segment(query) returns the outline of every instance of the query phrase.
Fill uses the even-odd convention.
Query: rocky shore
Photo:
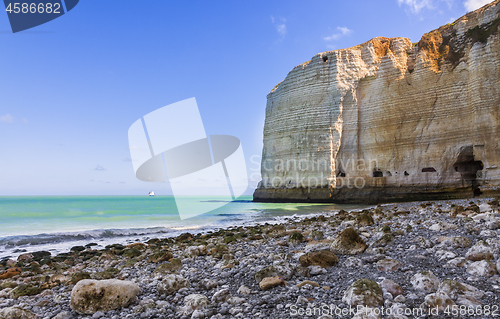
[[[53,256],[48,252],[25,253],[14,260],[8,259],[0,261],[0,319],[49,318],[61,319],[72,318],[286,318],[447,318],[465,317],[486,318],[500,316],[500,219],[498,199],[482,199],[388,204],[361,211],[330,211],[321,216],[305,218],[292,217],[282,224],[232,228],[196,235],[186,233],[176,238],[151,239],[143,244],[139,242],[125,246],[117,244],[108,246],[102,250],[94,250],[95,244],[73,247],[70,252]]]

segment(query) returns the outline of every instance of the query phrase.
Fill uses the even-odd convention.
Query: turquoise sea
[[[102,247],[110,243],[126,243],[150,238],[175,236],[186,231],[194,233],[235,226],[268,222],[273,223],[301,215],[315,215],[332,213],[340,209],[364,208],[360,206],[317,204],[254,203],[251,196],[243,197],[231,202],[220,208],[202,215],[183,220],[179,218],[173,196],[12,196],[8,197],[0,197],[0,258],[15,257],[21,253],[42,250],[47,250],[56,253],[68,251],[71,246],[83,245],[93,242]],[[193,197],[189,199],[195,204],[211,199],[203,197]]]

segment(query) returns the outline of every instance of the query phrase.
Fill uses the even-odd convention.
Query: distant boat
[[[155,195],[154,191],[152,191],[147,194],[150,196],[155,196]]]

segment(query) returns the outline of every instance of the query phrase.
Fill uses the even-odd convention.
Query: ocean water
[[[113,243],[129,243],[139,240],[144,241],[150,238],[158,238],[176,236],[183,232],[199,233],[232,226],[249,225],[266,222],[275,223],[302,215],[310,215],[331,214],[340,209],[361,209],[367,206],[320,204],[312,204],[254,203],[251,196],[242,197],[220,208],[202,215],[183,220],[179,218],[173,196],[11,196],[9,197],[0,197],[0,259],[7,257],[15,258],[21,253],[46,250],[54,254],[68,251],[72,246],[93,243],[98,244],[97,248]],[[203,197],[193,197],[189,199],[194,205],[211,199]]]

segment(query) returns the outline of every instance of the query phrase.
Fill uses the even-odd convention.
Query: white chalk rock
[[[1,309],[0,310],[0,319],[35,319],[36,317],[31,311],[27,310],[17,307],[13,306],[15,307],[9,307]]]
[[[437,292],[441,292],[447,294],[452,300],[456,300],[461,296],[470,296],[481,299],[484,295],[484,291],[480,290],[477,288],[468,284],[449,279],[444,279],[440,284]]]
[[[395,297],[403,294],[403,290],[401,286],[393,281],[389,279],[385,279],[381,282],[379,283],[382,289],[384,290],[384,289]]]
[[[438,293],[433,293],[426,296],[424,302],[420,307],[426,309],[431,308],[435,308],[437,307],[439,311],[440,312],[444,311],[448,306],[450,310],[451,308],[455,304],[447,294],[440,292],[436,292]]]
[[[346,303],[351,306],[359,306],[357,305],[372,307],[378,307],[383,305],[384,301],[382,288],[375,282],[371,280],[367,279],[359,279],[352,284],[346,291],[343,296],[342,301]]]
[[[466,267],[468,263],[470,263],[471,262],[462,257],[458,257],[453,259],[452,259],[446,263],[443,267],[446,268],[451,268]]]
[[[184,298],[184,306],[183,306],[178,309],[178,313],[182,315],[190,315],[194,313],[196,311],[201,312],[201,310],[205,309],[209,302],[208,298],[204,295],[200,294],[190,294]],[[198,313],[195,317],[199,317]]]
[[[210,290],[217,287],[218,286],[218,282],[214,280],[206,278],[204,279],[202,279],[199,283],[200,286],[206,290]]]
[[[238,289],[237,293],[240,294],[242,294],[247,295],[251,293],[251,292],[250,288],[247,287],[243,285]]]
[[[161,295],[163,294],[170,295],[178,291],[179,289],[184,288],[188,288],[190,284],[189,283],[188,279],[187,279],[180,275],[174,274],[169,274],[162,279],[162,281],[158,283],[157,288],[159,294]]]
[[[212,302],[216,303],[223,302],[232,297],[229,289],[225,288],[218,291],[212,296]]]
[[[494,258],[493,255],[494,250],[492,246],[488,243],[485,241],[481,240],[471,247],[467,252],[465,256],[468,259],[472,261],[487,260],[491,260]]]
[[[82,314],[92,314],[98,311],[102,311],[105,312],[127,306],[133,301],[140,289],[136,283],[129,281],[124,281],[115,279],[103,280],[97,280],[85,279],[78,282],[74,287],[71,293],[71,301],[70,305],[73,310]]]
[[[439,279],[430,271],[423,271],[416,274],[411,278],[411,282],[413,286],[415,289],[420,291],[429,293],[436,292],[438,288],[439,284]]]
[[[482,261],[478,261],[474,262],[467,267],[466,271],[470,274],[475,276],[490,277],[496,274],[497,273],[495,265],[491,262],[486,260],[480,260]]]
[[[343,266],[347,268],[359,268],[363,266],[363,262],[361,259],[354,257],[350,257],[345,261]]]

